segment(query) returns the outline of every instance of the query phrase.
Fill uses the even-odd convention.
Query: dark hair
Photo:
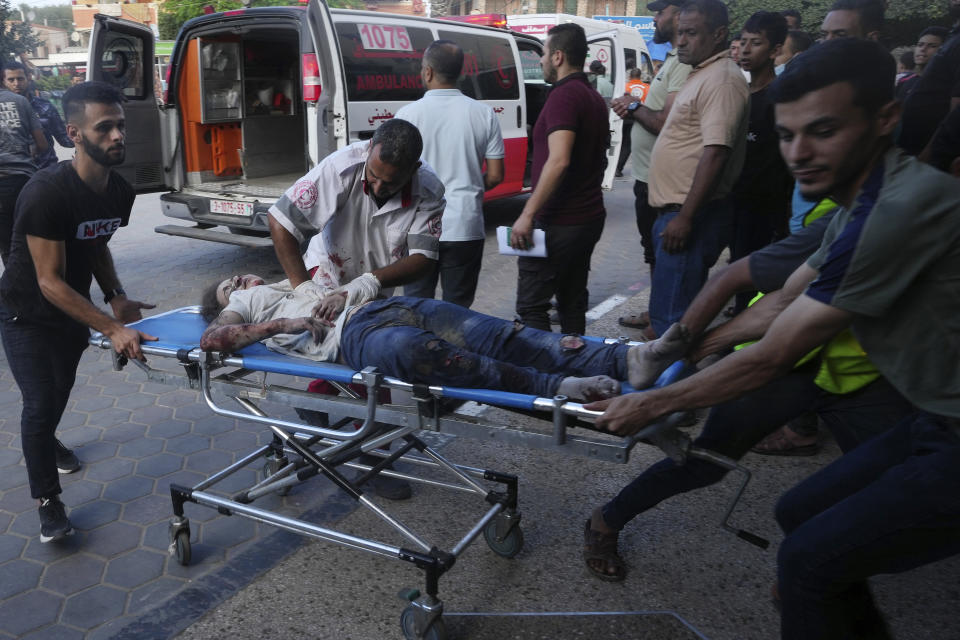
[[[752,33],[764,33],[772,48],[784,43],[788,32],[786,18],[780,13],[765,11],[758,11],[748,18],[743,27],[742,31]]]
[[[584,30],[581,26],[573,23],[565,23],[552,27],[547,31],[550,38],[549,46],[551,51],[563,51],[567,64],[579,69],[583,67],[588,53],[588,46]]]
[[[881,30],[884,22],[885,6],[883,0],[835,0],[829,11],[855,11],[859,14],[861,30],[865,36],[868,33]]]
[[[66,122],[76,122],[76,118],[82,117],[87,103],[94,103],[111,105],[124,103],[127,99],[118,88],[107,83],[96,81],[89,81],[80,83],[71,87],[63,94],[62,105]]]
[[[814,44],[813,37],[807,32],[800,30],[790,30],[788,33],[788,38],[792,43],[791,48],[795,54],[806,51]]]
[[[898,61],[905,69],[909,70],[913,70],[915,67],[915,63],[913,51],[909,49],[900,54]]]
[[[371,149],[380,145],[379,160],[398,168],[405,169],[412,169],[418,161],[422,152],[423,144],[420,132],[413,124],[404,120],[394,118],[383,123],[375,131],[371,141]]]
[[[27,75],[27,70],[24,64],[20,62],[11,60],[3,63],[2,68],[2,72],[6,72],[8,70],[23,70],[25,75]]]
[[[836,83],[845,82],[853,86],[854,93],[853,104],[864,109],[869,114],[874,114],[883,106],[894,99],[894,81],[896,73],[896,65],[892,56],[879,44],[873,41],[850,38],[842,38],[819,43],[791,61],[783,72],[771,86],[769,95],[774,104],[793,102],[808,94]]]
[[[708,29],[712,30],[729,25],[729,15],[727,7],[724,3],[719,0],[688,0],[681,8],[681,13],[697,12],[704,16]]]
[[[940,26],[933,26],[925,28],[919,35],[918,39],[928,35],[932,35],[938,38],[942,41],[946,41],[949,35],[949,31],[947,28]]]
[[[799,11],[795,9],[787,9],[780,12],[780,13],[785,19],[791,17],[797,19],[798,25],[802,24],[802,17]]]
[[[737,31],[730,35],[731,40],[740,40],[742,36],[742,32],[741,31]]]
[[[218,293],[219,287],[223,280],[219,280],[206,287],[203,291],[201,299],[201,317],[208,323],[212,322],[222,311],[224,307],[220,302],[218,298]]]
[[[449,40],[437,40],[430,44],[424,52],[422,61],[422,65],[431,68],[445,84],[452,84],[456,82],[460,75],[463,67],[464,55],[462,48],[457,44]]]

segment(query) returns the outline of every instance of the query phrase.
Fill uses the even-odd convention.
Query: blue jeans
[[[415,383],[511,391],[547,397],[554,395],[564,377],[606,375],[622,381],[627,377],[626,355],[629,347],[622,345],[609,345],[529,328],[519,323],[477,313],[460,306],[431,299],[395,297],[365,304],[346,322],[341,339],[341,353],[345,363],[356,369],[375,365],[382,373]]]
[[[890,637],[868,591],[867,578],[872,575],[902,572],[960,552],[960,420],[944,418],[921,412],[906,417],[894,428],[840,458],[784,494],[776,506],[776,519],[786,534],[778,554],[778,579],[782,608],[781,637],[786,639],[881,638]]]
[[[61,492],[55,456],[55,432],[70,395],[81,354],[86,347],[89,331],[77,324],[57,329],[43,325],[22,321],[0,306],[0,333],[9,366],[22,395],[21,433],[22,447],[32,498],[55,496]]]
[[[847,451],[889,429],[912,410],[910,404],[882,377],[854,393],[838,395],[825,392],[813,383],[818,364],[813,362],[737,399],[718,405],[712,409],[701,433],[693,445],[739,460],[753,446],[787,422],[807,411],[815,411],[834,435],[842,450]],[[678,465],[668,458],[652,465],[602,508],[604,521],[610,528],[621,529],[634,517],[675,495],[708,486],[721,480],[728,471],[708,461],[692,458],[683,465]]]
[[[728,244],[732,225],[732,208],[728,199],[719,199],[707,203],[697,212],[692,229],[684,249],[676,253],[670,253],[664,250],[660,235],[669,222],[677,216],[677,210],[661,212],[653,226],[656,268],[653,272],[649,309],[651,324],[657,335],[661,335],[674,323],[680,319],[707,279],[709,270],[716,262],[724,248]]]

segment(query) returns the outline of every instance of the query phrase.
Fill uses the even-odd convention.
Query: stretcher
[[[358,372],[346,366],[275,353],[257,342],[233,354],[202,351],[198,346],[206,324],[198,307],[183,307],[129,325],[159,338],[141,345],[147,358],[172,358],[178,364],[171,370],[134,360],[151,381],[200,392],[206,404],[217,415],[261,424],[272,432],[273,439],[192,487],[170,484],[173,513],[169,528],[171,552],[183,566],[191,561],[190,523],[183,509],[187,502],[209,507],[225,515],[245,517],[300,534],[411,563],[424,572],[425,590],[405,593],[408,603],[400,618],[405,638],[445,639],[438,580],[480,535],[494,552],[510,559],[524,547],[516,475],[452,463],[424,441],[422,432],[436,432],[585,457],[621,464],[628,462],[631,450],[640,442],[655,445],[680,464],[690,457],[701,457],[742,475],[743,480],[721,523],[724,528],[763,548],[766,540],[728,525],[728,520],[750,477],[749,471],[728,458],[692,446],[690,439],[669,417],[626,439],[598,432],[592,424],[599,414],[563,396],[546,398],[512,392],[421,385],[395,379],[370,368]],[[472,495],[483,509],[480,518],[451,549],[440,549],[365,495],[363,487],[379,474]],[[321,474],[398,533],[408,545],[398,546],[345,533],[253,505],[257,499],[272,493],[281,494]],[[490,405],[543,420],[545,429],[508,427],[478,416],[447,409],[451,400]],[[270,403],[311,411],[320,416],[343,416],[331,425],[328,420],[295,421],[268,416],[261,407]],[[225,492],[216,488],[218,484],[246,467],[258,470],[256,483],[239,491]],[[342,393],[336,396],[305,392],[303,378],[326,380]],[[409,393],[414,402],[404,405],[378,402],[379,391],[385,388]],[[115,370],[129,363],[115,352],[107,336],[94,333],[89,343],[112,352]],[[683,363],[673,364],[653,386],[663,386],[683,376]],[[415,471],[397,471],[392,466],[399,459]],[[346,386],[359,384],[366,390],[365,397]],[[344,473],[346,469],[361,471],[353,480]],[[365,453],[364,460],[379,460],[370,466],[357,460]],[[602,340],[631,344],[625,338]],[[437,472],[445,473],[443,481],[435,478]]]

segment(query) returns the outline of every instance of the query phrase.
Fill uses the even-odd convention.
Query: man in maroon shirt
[[[516,312],[527,326],[550,331],[548,312],[551,297],[556,295],[562,333],[582,334],[585,329],[585,314],[588,302],[587,281],[593,249],[602,232],[605,216],[601,185],[609,139],[608,110],[604,100],[589,84],[583,69],[588,49],[584,31],[578,24],[562,24],[549,29],[541,64],[545,81],[554,85],[534,127],[532,173],[533,191],[512,229],[511,244],[516,249],[529,248],[534,226],[545,230],[547,258],[520,257],[518,261],[518,284]]]

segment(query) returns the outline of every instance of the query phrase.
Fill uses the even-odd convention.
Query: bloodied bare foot
[[[617,380],[604,375],[588,377],[568,377],[562,380],[556,394],[565,395],[571,399],[581,401],[593,401],[607,399],[619,394],[621,385]]]
[[[661,337],[630,348],[627,355],[628,379],[631,385],[636,389],[645,389],[654,383],[663,371],[667,369],[672,363],[684,356],[690,347],[691,340],[686,327],[678,323],[674,323]]]

